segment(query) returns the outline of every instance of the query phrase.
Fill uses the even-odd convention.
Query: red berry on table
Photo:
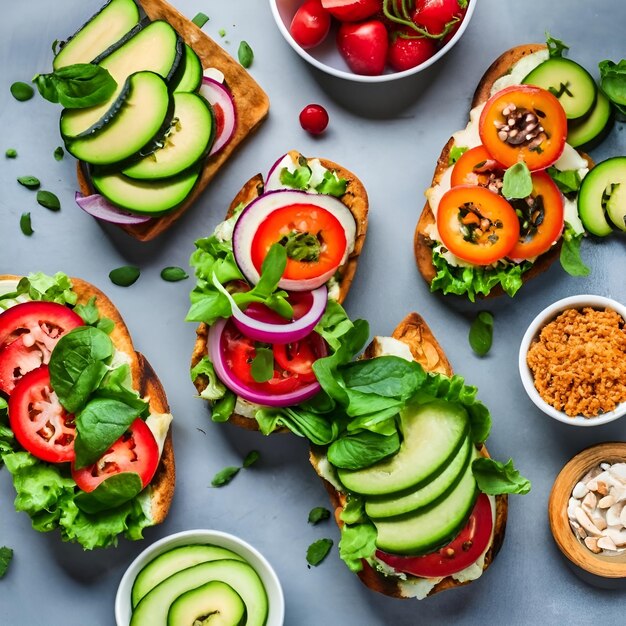
[[[329,120],[328,114],[324,107],[318,104],[309,104],[300,112],[299,119],[301,127],[306,131],[314,135],[321,134],[327,127]]]

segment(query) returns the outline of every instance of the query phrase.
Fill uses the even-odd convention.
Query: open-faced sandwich
[[[278,160],[264,179],[260,174],[250,179],[235,197],[224,222],[219,224],[211,236],[198,240],[191,261],[197,279],[187,320],[201,322],[192,359],[192,377],[200,396],[212,402],[212,418],[217,421],[231,420],[238,425],[267,433],[279,427],[287,427],[301,435],[306,434],[308,425],[291,421],[289,407],[313,397],[321,389],[313,371],[315,360],[342,350],[345,336],[352,326],[341,305],[352,282],[366,233],[368,206],[367,194],[361,182],[345,168],[324,159],[306,158],[296,152],[290,152]]]
[[[504,540],[508,493],[528,493],[531,484],[514,469],[512,460],[505,464],[490,459],[484,444],[492,425],[489,411],[476,397],[476,387],[465,386],[463,378],[452,375],[451,368],[440,346],[421,317],[414,313],[404,318],[391,337],[376,337],[358,361],[325,359],[314,366],[323,390],[317,402],[319,420],[326,419],[334,438],[329,445],[311,447],[310,460],[329,492],[341,533],[339,555],[369,588],[394,597],[420,599],[437,592],[463,585],[480,577],[494,559]],[[368,334],[354,331],[351,335],[355,352]]]
[[[120,533],[133,540],[142,538],[142,528],[163,522],[173,497],[175,475],[174,456],[169,426],[172,420],[164,390],[148,362],[135,348],[119,312],[103,293],[88,283],[59,273],[52,277],[39,273],[24,277],[0,275],[0,459],[12,476],[16,494],[15,509],[28,513],[36,530],[46,532],[59,528],[63,540],[79,542],[86,550],[115,544]]]
[[[478,295],[506,293],[512,297],[526,280],[545,270],[560,254],[563,268],[574,276],[588,273],[579,256],[580,241],[586,229],[594,234],[595,213],[605,211],[600,203],[579,203],[578,193],[582,180],[594,163],[575,148],[588,148],[605,135],[612,123],[611,105],[587,71],[575,62],[562,56],[567,46],[549,37],[547,45],[523,45],[510,49],[498,58],[484,74],[475,92],[468,126],[451,137],[439,157],[431,187],[426,191],[427,201],[416,228],[414,246],[417,265],[432,291],[465,295],[472,300]]]
[[[247,71],[195,25],[163,0],[110,0],[67,41],[61,43],[53,62],[54,73],[37,77],[36,82],[44,97],[63,104],[59,128],[67,150],[79,160],[77,204],[95,217],[118,224],[138,240],[149,240],[161,233],[191,205],[235,149],[267,115],[269,104],[267,97]]]

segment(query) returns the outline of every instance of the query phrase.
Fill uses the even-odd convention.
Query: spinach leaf
[[[571,170],[561,171],[553,167],[549,167],[546,171],[564,195],[577,193],[581,184],[581,178],[577,170]]]
[[[136,266],[129,265],[127,266],[122,266],[114,269],[109,272],[109,279],[116,285],[124,287],[130,286],[136,282],[140,275],[140,269]]]
[[[599,63],[600,75],[600,86],[602,90],[623,116],[626,112],[626,59],[623,59],[617,64],[609,60],[605,60]]]
[[[502,192],[503,196],[508,199],[520,199],[528,197],[532,193],[533,187],[531,175],[527,165],[523,162],[518,162],[506,170],[504,174]]]
[[[336,421],[332,420],[330,416],[319,415],[298,405],[292,407],[278,408],[263,408],[257,411],[255,415],[260,431],[266,436],[281,426],[285,427],[298,436],[306,438],[315,445],[327,445],[337,438],[339,431],[339,427]]]
[[[107,334],[100,330],[90,326],[84,326],[72,330],[61,338],[52,353],[49,365],[51,383],[62,405],[69,413],[76,413],[81,407],[85,405],[89,396],[98,386],[108,371],[107,364],[114,350],[111,340]]]
[[[216,375],[213,365],[208,356],[205,355],[190,371],[191,379],[193,383],[200,375],[204,376],[208,379],[208,383],[204,390],[199,394],[204,399],[214,401],[224,397],[226,392],[226,388]]]
[[[566,221],[563,236],[563,240],[560,255],[560,261],[561,265],[566,272],[572,276],[588,276],[590,273],[590,268],[584,264],[580,254],[580,249],[584,233],[576,233]]]
[[[341,539],[339,545],[339,550],[340,558],[344,561],[351,571],[358,572],[362,570],[362,559],[366,559],[372,557],[376,550],[376,545],[377,531],[373,524],[369,523],[353,525],[344,524],[341,530]]]
[[[373,394],[389,398],[408,399],[426,379],[426,374],[421,366],[415,362],[391,355],[349,363],[343,368],[341,374],[346,385],[349,389],[367,394]]]
[[[260,453],[256,450],[251,450],[246,456],[243,461],[243,468],[248,468],[255,464],[260,458]]]
[[[316,541],[308,547],[306,557],[308,564],[312,566],[317,566],[326,558],[333,545],[333,540],[328,538],[324,538]]]
[[[368,467],[394,454],[399,450],[400,444],[398,433],[396,432],[389,436],[382,435],[365,430],[355,434],[344,435],[332,442],[327,451],[328,459],[335,467],[352,470],[356,470]]]
[[[106,510],[115,509],[129,501],[142,491],[143,487],[141,479],[139,475],[133,472],[124,472],[110,476],[103,481],[91,493],[81,492],[77,494],[75,500],[78,507],[86,513],[91,514],[97,514]]]
[[[253,51],[249,44],[245,41],[241,41],[238,50],[238,59],[241,65],[246,69],[250,67],[253,61],[254,57]]]
[[[494,460],[490,458],[481,457],[473,461],[471,468],[479,488],[482,492],[490,495],[507,494],[525,494],[529,492],[531,488],[531,484],[529,480],[523,477],[515,468],[511,459],[505,464]]]
[[[481,311],[476,317],[471,324],[469,332],[469,342],[472,349],[478,356],[485,356],[489,351],[492,345],[493,337],[493,327],[494,319],[492,313],[485,311]]]
[[[558,39],[552,37],[549,32],[546,32],[546,45],[548,49],[550,58],[561,58],[566,50],[569,50],[569,46],[568,46],[562,41]]]
[[[57,196],[53,193],[49,191],[43,190],[38,190],[36,198],[37,202],[42,206],[52,211],[59,211],[61,207],[60,202]]]
[[[161,271],[160,275],[162,279],[168,282],[176,282],[184,280],[188,278],[188,274],[182,268],[174,266],[170,266],[165,268]]]
[[[324,338],[324,339],[334,351],[338,350],[342,343],[342,338],[349,330],[353,328],[353,324],[342,307],[337,301],[330,299],[327,303],[326,308],[320,320],[314,330]]]
[[[314,188],[318,193],[340,197],[346,193],[348,183],[347,179],[339,178],[336,171],[327,170],[324,174],[322,181]]]
[[[250,368],[251,375],[256,382],[261,383],[266,382],[272,379],[274,374],[274,361],[273,352],[271,348],[264,347],[258,344],[255,350],[255,355],[252,360]]]
[[[211,482],[211,485],[216,488],[224,486],[230,482],[237,475],[241,468],[234,466],[228,466],[216,473]]]
[[[31,236],[34,232],[31,222],[31,216],[30,212],[26,212],[21,214],[20,221],[20,228],[22,233],[27,236]]]
[[[84,108],[100,104],[107,101],[113,94],[117,87],[117,83],[105,68],[89,63],[79,63],[61,68],[49,74],[38,74],[32,79],[43,98],[51,102],[60,104],[69,109]]]
[[[397,431],[396,421],[395,419],[404,403],[400,401],[395,401],[386,408],[363,414],[350,420],[347,426],[347,432],[356,432],[362,430],[366,430],[383,435],[391,435]]]
[[[4,577],[6,574],[13,556],[13,550],[3,545],[0,549],[0,579]]]
[[[330,518],[330,511],[324,507],[315,507],[309,512],[308,519],[308,523],[315,525],[321,521],[326,520]]]
[[[138,417],[146,418],[150,413],[149,403],[141,398],[138,392],[132,388],[132,376],[129,365],[125,363],[109,372],[105,377],[95,392],[93,397],[116,400],[127,405],[136,411]]]

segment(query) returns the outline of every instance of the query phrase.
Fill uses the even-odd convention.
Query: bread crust
[[[356,232],[354,249],[345,264],[338,269],[340,287],[338,300],[341,304],[345,299],[355,275],[359,256],[362,250],[366,235],[368,220],[368,197],[365,188],[359,179],[349,170],[331,161],[324,159],[320,159],[321,165],[330,170],[335,170],[340,178],[344,178],[348,181],[346,192],[340,199],[350,210],[356,222]],[[226,215],[226,219],[232,216],[236,207],[242,204],[247,204],[264,192],[264,183],[262,174],[257,174],[248,180],[239,191],[231,203]],[[196,339],[192,355],[191,364],[193,368],[208,352],[208,335],[209,327],[204,323],[200,323],[196,331]],[[234,412],[228,421],[247,430],[259,430],[257,421]],[[208,386],[208,379],[201,375],[196,378],[194,384],[199,394]],[[296,161],[302,155],[295,150],[288,153]],[[290,432],[284,428],[276,432]]]
[[[165,392],[155,372],[145,357],[135,350],[129,331],[119,311],[108,297],[95,286],[81,279],[72,277],[71,281],[78,298],[77,303],[86,304],[91,297],[96,297],[96,305],[101,316],[111,319],[115,325],[110,337],[117,350],[122,351],[129,355],[131,375],[133,388],[143,397],[148,399],[151,413],[169,413],[170,411]],[[150,484],[151,494],[151,520],[154,525],[161,523],[167,515],[173,498],[175,482],[175,466],[171,427],[167,435],[157,471]],[[0,280],[19,280],[22,276],[12,275],[0,275]]]
[[[496,80],[505,75],[517,61],[533,53],[546,48],[545,44],[527,44],[514,47],[504,52],[491,64],[482,77],[475,91],[472,101],[471,109],[487,101],[492,87]],[[418,270],[426,282],[430,285],[436,275],[436,269],[432,262],[432,251],[431,242],[427,234],[428,227],[435,223],[435,217],[427,200],[415,229],[414,238],[414,253]],[[539,256],[530,269],[522,274],[522,280],[526,282],[548,269],[553,262],[559,258],[562,240],[558,241],[550,250]],[[432,181],[431,186],[438,184],[449,165],[450,150],[454,144],[454,139],[450,138],[444,147],[438,159]],[[487,298],[504,294],[503,288],[499,285],[492,289]],[[593,163],[587,155],[582,154],[592,168]]]
[[[248,72],[205,33],[173,7],[163,0],[139,0],[140,5],[151,20],[161,19],[170,23],[188,45],[194,50],[201,60],[203,68],[214,67],[221,71],[236,103],[237,121],[235,132],[229,143],[217,154],[207,158],[195,187],[182,204],[166,214],[143,224],[119,226],[138,241],[152,240],[166,230],[185,213],[203,192],[207,185],[242,142],[250,136],[267,116],[269,111],[269,98]],[[81,193],[88,195],[94,192],[80,161],[77,165],[77,177]]]
[[[408,345],[415,359],[429,371],[436,371],[448,376],[452,375],[452,369],[441,347],[423,318],[416,313],[410,313],[400,323],[393,332],[392,337]],[[402,593],[398,577],[386,576],[364,562],[364,567],[357,575],[367,587],[380,593],[397,598],[407,599]],[[488,568],[499,551],[504,540],[508,507],[508,496],[499,494],[496,498],[496,508],[493,541],[485,557],[483,572]],[[346,502],[346,495],[337,491],[334,486],[320,475],[335,511],[335,518],[339,526],[344,525],[339,516]],[[472,581],[462,583],[449,576],[444,578],[429,592],[428,597],[436,593],[467,584]],[[312,446],[310,452],[310,461],[319,476],[318,464],[324,453],[323,449]],[[373,342],[364,353],[364,358],[371,358],[375,352]],[[479,449],[481,455],[489,457],[486,446],[482,445]],[[408,575],[408,579],[417,578]]]

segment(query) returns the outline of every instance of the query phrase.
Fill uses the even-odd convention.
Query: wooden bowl
[[[551,491],[548,507],[548,514],[552,534],[560,550],[574,567],[574,571],[589,583],[608,588],[626,588],[626,552],[616,556],[597,555],[591,552],[575,535],[569,523],[567,514],[568,502],[575,485],[588,471],[604,462],[613,463],[626,461],[626,442],[611,442],[594,445],[580,452],[567,463],[556,478]]]

